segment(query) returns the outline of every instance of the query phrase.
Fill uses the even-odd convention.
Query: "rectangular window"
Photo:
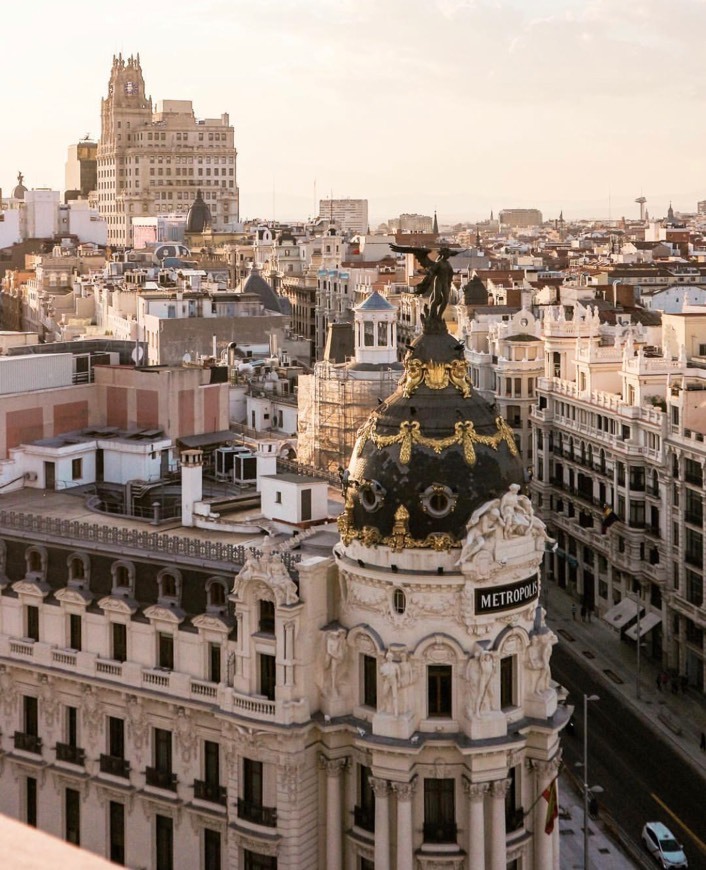
[[[25,609],[25,635],[26,637],[35,641],[39,641],[39,608],[36,606],[28,605]]]
[[[209,646],[209,678],[212,683],[219,683],[221,680],[221,648],[220,644],[215,644],[211,643]]]
[[[363,765],[358,765],[359,776],[358,777],[358,802],[354,810],[354,819],[356,826],[373,833],[375,828],[375,796],[370,781],[372,773],[370,768]]]
[[[172,774],[172,735],[170,731],[158,728],[154,728],[154,767],[161,773],[168,774]]]
[[[36,697],[28,696],[23,696],[23,726],[25,734],[32,737],[38,737],[38,702]]]
[[[111,861],[117,864],[124,865],[125,861],[125,808],[123,803],[114,801],[110,801],[109,806],[109,857]]]
[[[206,828],[204,830],[204,870],[221,870],[221,837],[219,831]]]
[[[119,623],[112,623],[111,632],[112,630],[112,658],[116,661],[123,662],[127,660],[127,628],[125,624]]]
[[[376,709],[377,707],[377,662],[375,658],[364,654],[362,657],[363,683],[363,705]]]
[[[504,709],[509,707],[516,706],[515,693],[515,656],[508,656],[501,659],[500,668],[500,692],[501,708]]]
[[[215,786],[220,784],[220,769],[219,744],[208,740],[204,742],[204,779],[207,784]]]
[[[68,706],[66,708],[66,741],[67,745],[73,748],[78,747],[78,711],[76,707]]]
[[[171,818],[156,814],[155,821],[156,870],[174,870],[173,853],[173,822]]]
[[[77,614],[69,614],[69,647],[74,650],[81,651],[82,645],[81,616]]]
[[[269,856],[255,853],[245,849],[243,853],[244,861],[244,870],[277,870],[277,860],[276,856]]]
[[[248,803],[261,807],[263,798],[263,767],[262,762],[252,760],[248,758],[243,758],[243,799]]]
[[[259,631],[268,634],[275,634],[275,607],[273,601],[260,600],[259,605]]]
[[[158,637],[159,639],[158,662],[159,667],[170,670],[174,669],[174,640],[173,635],[160,632]]]
[[[35,827],[37,826],[37,780],[33,777],[27,777],[25,781],[25,818],[26,824]]]
[[[66,788],[65,793],[65,837],[66,841],[78,846],[80,845],[80,794],[76,789]]]
[[[685,574],[686,580],[686,596],[688,602],[700,608],[703,603],[703,576],[687,569]]]
[[[451,779],[424,779],[424,825],[423,830],[425,843],[456,843],[457,833],[455,818],[455,781]]]
[[[124,738],[125,732],[125,724],[123,719],[110,716],[108,718],[108,750],[111,757],[120,759],[124,759],[124,752],[125,742]]]
[[[276,664],[275,657],[271,655],[259,654],[260,694],[264,696],[269,700],[274,701],[275,697],[276,673]]]
[[[427,670],[428,704],[428,717],[451,717],[452,713],[452,667],[448,665],[428,665]]]

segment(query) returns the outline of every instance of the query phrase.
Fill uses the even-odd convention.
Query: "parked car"
[[[681,868],[688,868],[688,862],[682,846],[676,839],[670,830],[662,822],[649,822],[644,825],[642,833],[642,839],[646,848],[664,870],[681,870]]]

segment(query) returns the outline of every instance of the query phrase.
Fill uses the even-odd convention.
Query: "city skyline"
[[[249,5],[217,1],[178,12],[162,1],[146,7],[127,0],[108,34],[85,0],[71,0],[60,7],[38,0],[4,12],[7,40],[0,69],[15,85],[4,92],[3,109],[10,122],[4,134],[2,190],[9,194],[21,169],[29,186],[62,189],[67,148],[87,135],[99,138],[100,99],[106,96],[112,55],[140,53],[148,92],[155,99],[191,99],[199,119],[228,112],[234,125],[243,218],[302,219],[316,215],[318,199],[330,196],[369,199],[371,226],[403,212],[438,213],[442,222],[481,219],[502,208],[537,207],[548,218],[636,218],[640,212],[635,197],[646,195],[649,214],[662,218],[671,200],[676,210],[693,211],[706,192],[698,177],[698,156],[706,136],[696,81],[697,52],[688,49],[706,22],[706,3],[677,0],[666,18],[655,0],[642,0],[616,7],[605,0],[542,0],[528,9],[515,0],[491,3],[438,0],[434,4],[388,0],[384,3],[314,0],[303,19],[299,6],[284,0]],[[681,124],[658,122],[658,108]],[[678,69],[682,85],[674,87],[674,69]]]

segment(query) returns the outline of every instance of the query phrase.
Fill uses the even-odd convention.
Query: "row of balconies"
[[[102,659],[92,653],[52,647],[48,644],[23,638],[11,638],[0,635],[0,657],[36,666],[60,668],[84,677],[92,677],[114,681],[122,687],[145,688],[176,698],[204,702],[216,705],[223,709],[262,721],[275,721],[277,717],[277,703],[264,697],[242,694],[222,683],[216,683],[196,678],[184,673],[158,668],[146,668],[136,663]],[[291,702],[295,709],[302,705],[298,702]],[[290,715],[300,717],[301,713],[290,711]]]

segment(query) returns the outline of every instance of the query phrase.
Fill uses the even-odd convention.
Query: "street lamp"
[[[642,644],[640,628],[641,626],[641,593],[637,592],[634,599],[636,606],[637,616],[636,629],[637,633],[636,656],[636,696],[637,700],[641,700],[641,683],[640,679],[641,665],[641,648]]]
[[[584,810],[583,814],[584,836],[584,870],[589,870],[589,843],[588,820],[589,793],[591,790],[588,784],[588,702],[597,701],[601,699],[596,694],[588,696],[584,693],[583,753],[583,770]],[[594,786],[593,791],[598,792],[601,786]]]

